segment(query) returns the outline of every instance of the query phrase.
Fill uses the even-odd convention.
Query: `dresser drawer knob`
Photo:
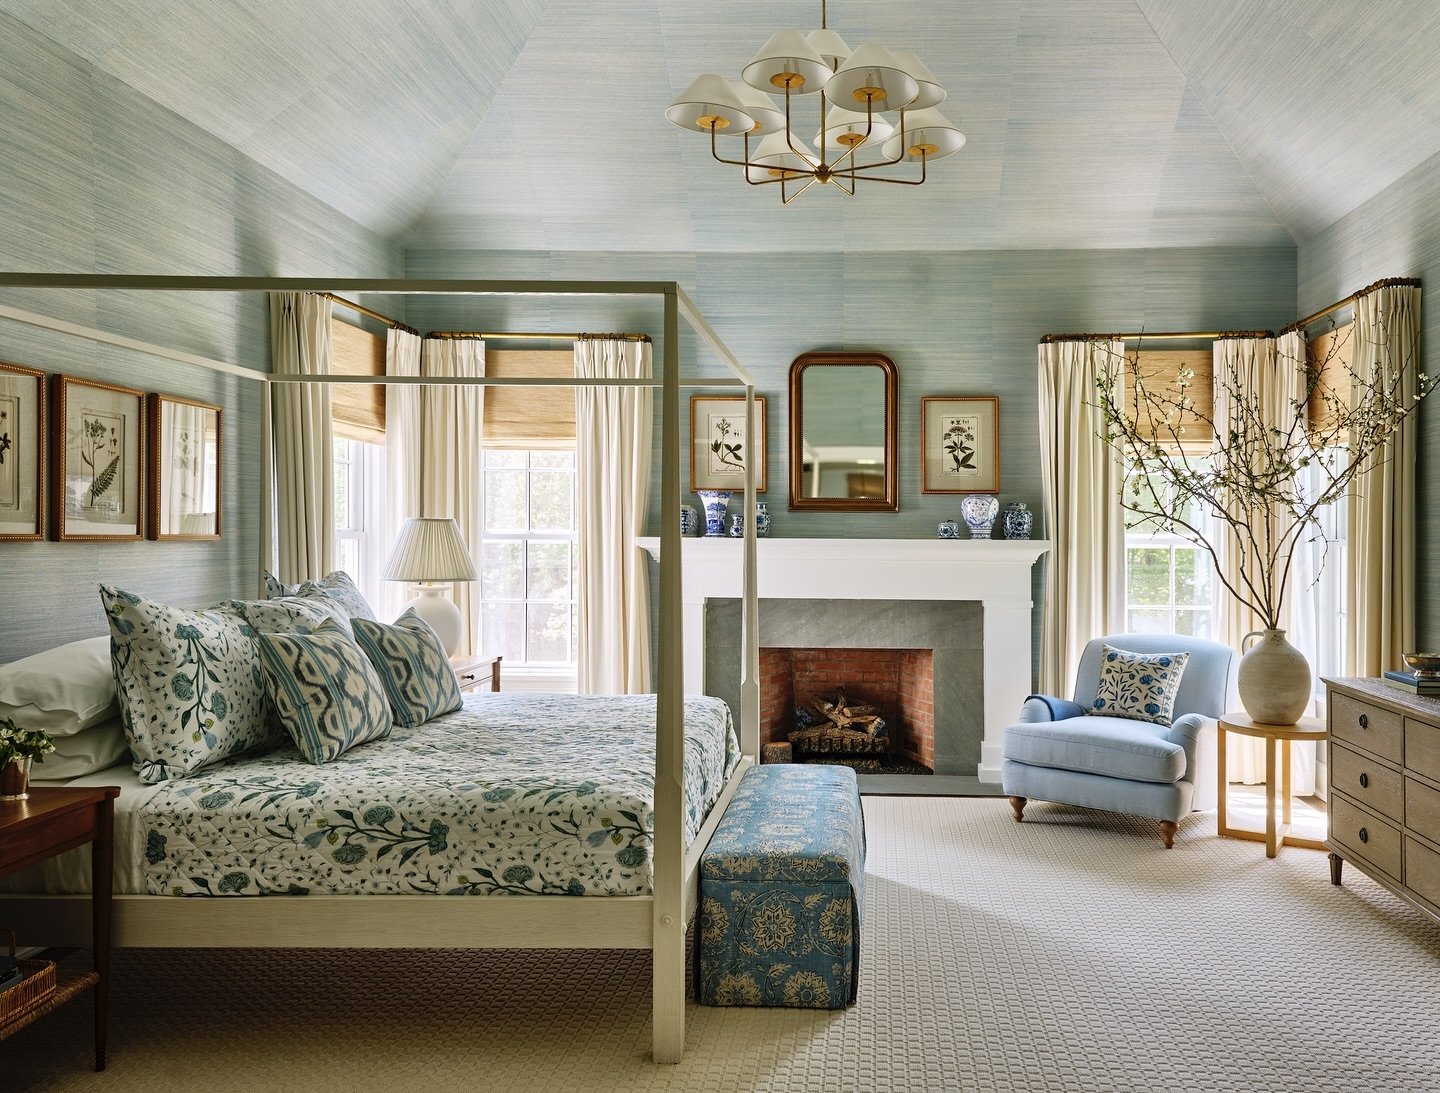
[[[1361,729],[1365,729],[1368,728],[1368,716],[1362,713],[1358,717],[1358,724]]]
[[[1359,776],[1359,783],[1362,788],[1367,788],[1369,784],[1369,779],[1367,773],[1362,772]]]
[[[1362,843],[1368,843],[1369,836],[1368,831],[1365,827],[1359,828],[1358,834],[1359,838]]]

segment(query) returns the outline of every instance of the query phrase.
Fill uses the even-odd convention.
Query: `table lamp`
[[[477,575],[472,561],[461,537],[458,525],[453,518],[408,517],[404,521],[382,577],[386,580],[419,584],[417,595],[404,606],[413,609],[438,635],[448,655],[453,655],[458,647],[463,627],[460,610],[444,592],[442,586],[451,582],[475,580]]]

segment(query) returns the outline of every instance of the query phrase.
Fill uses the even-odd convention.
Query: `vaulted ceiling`
[[[773,187],[748,188],[737,171],[710,161],[708,141],[668,124],[663,109],[694,76],[711,71],[734,77],[774,29],[819,25],[818,0],[409,0],[0,0],[2,10],[361,223],[414,246],[497,250],[862,251],[1087,248],[1291,244],[1325,227],[1440,150],[1440,4],[1425,0],[844,0],[829,4],[829,22],[853,46],[872,40],[917,51],[950,92],[941,108],[969,137],[963,151],[935,165],[924,187],[864,186],[853,199],[825,186],[782,208]]]

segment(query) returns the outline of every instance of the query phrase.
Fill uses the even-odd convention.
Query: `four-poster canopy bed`
[[[444,895],[319,895],[213,899],[119,893],[114,900],[114,942],[125,947],[651,948],[653,955],[653,1051],[656,1062],[677,1062],[684,1047],[685,932],[696,905],[698,861],[743,773],[758,755],[758,691],[754,522],[747,521],[743,550],[744,574],[740,757],[688,848],[685,841],[685,701],[682,672],[680,505],[681,479],[680,386],[743,386],[752,428],[755,411],[752,379],[674,282],[509,282],[92,276],[0,274],[0,287],[191,292],[267,292],[420,294],[522,297],[658,296],[662,305],[662,371],[659,379],[354,377],[334,375],[276,375],[177,351],[0,304],[0,317],[245,377],[263,384],[373,383],[648,386],[660,388],[661,458],[659,633],[655,705],[652,878],[649,894],[617,896],[505,895],[466,900]],[[83,895],[1,895],[6,922],[26,938],[56,944],[88,941],[88,902]],[[680,377],[680,320],[684,320],[733,373],[721,378]],[[270,399],[262,399],[261,568],[268,559],[270,543]],[[755,484],[747,464],[746,511],[753,511]]]

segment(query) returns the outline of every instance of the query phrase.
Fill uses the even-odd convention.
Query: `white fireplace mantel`
[[[756,540],[758,598],[782,598],[976,601],[982,603],[984,664],[984,737],[978,777],[991,783],[1000,781],[1000,739],[1003,728],[1013,722],[1032,685],[1031,573],[1035,561],[1050,547],[1047,540],[836,539],[768,538]],[[685,690],[696,694],[704,690],[705,601],[710,598],[739,598],[742,591],[742,540],[707,536],[682,539],[682,587]],[[659,538],[641,538],[638,544],[658,560]]]

